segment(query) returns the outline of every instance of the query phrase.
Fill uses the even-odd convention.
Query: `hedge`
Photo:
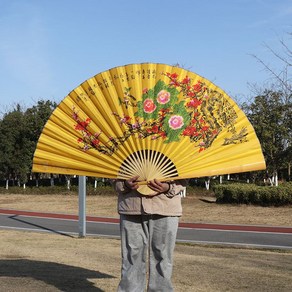
[[[218,203],[247,204],[259,205],[264,206],[279,206],[288,205],[292,204],[292,183],[291,182],[287,183],[283,183],[277,187],[265,186],[259,186],[252,184],[222,184],[214,185],[213,189],[216,199],[217,204]]]

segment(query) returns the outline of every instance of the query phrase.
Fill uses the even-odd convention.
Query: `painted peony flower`
[[[156,107],[156,106],[153,101],[152,99],[145,99],[144,104],[143,102],[143,106],[144,112],[149,113],[151,113],[155,111]]]
[[[165,90],[161,90],[157,95],[157,102],[161,104],[165,104],[169,102],[170,98],[170,94],[169,92]]]
[[[171,128],[175,130],[178,129],[182,128],[182,127],[184,124],[183,118],[182,116],[174,115],[175,116],[171,116],[168,122],[170,127]]]

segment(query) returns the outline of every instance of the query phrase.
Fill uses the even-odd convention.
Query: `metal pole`
[[[85,237],[86,235],[86,176],[79,176],[78,179],[78,186],[79,206],[79,237]]]

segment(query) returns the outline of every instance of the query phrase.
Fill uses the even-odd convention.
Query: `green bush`
[[[266,206],[277,206],[288,205],[292,204],[292,183],[283,183],[277,187],[265,186],[259,186],[252,184],[219,184],[214,186],[213,189],[216,199],[218,203],[246,204],[250,204]]]

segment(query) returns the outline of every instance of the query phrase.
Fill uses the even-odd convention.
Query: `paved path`
[[[292,249],[292,227],[261,226],[247,225],[219,224],[191,223],[180,222],[177,240],[179,242],[186,242],[206,244],[228,245],[250,247],[285,249]],[[70,234],[78,234],[78,216],[76,215],[36,212],[15,210],[0,209],[0,228],[5,229],[31,230],[41,232],[51,232],[70,236]],[[91,236],[96,236],[119,237],[119,219],[115,218],[110,218],[91,216],[87,216],[86,225],[86,235]]]

